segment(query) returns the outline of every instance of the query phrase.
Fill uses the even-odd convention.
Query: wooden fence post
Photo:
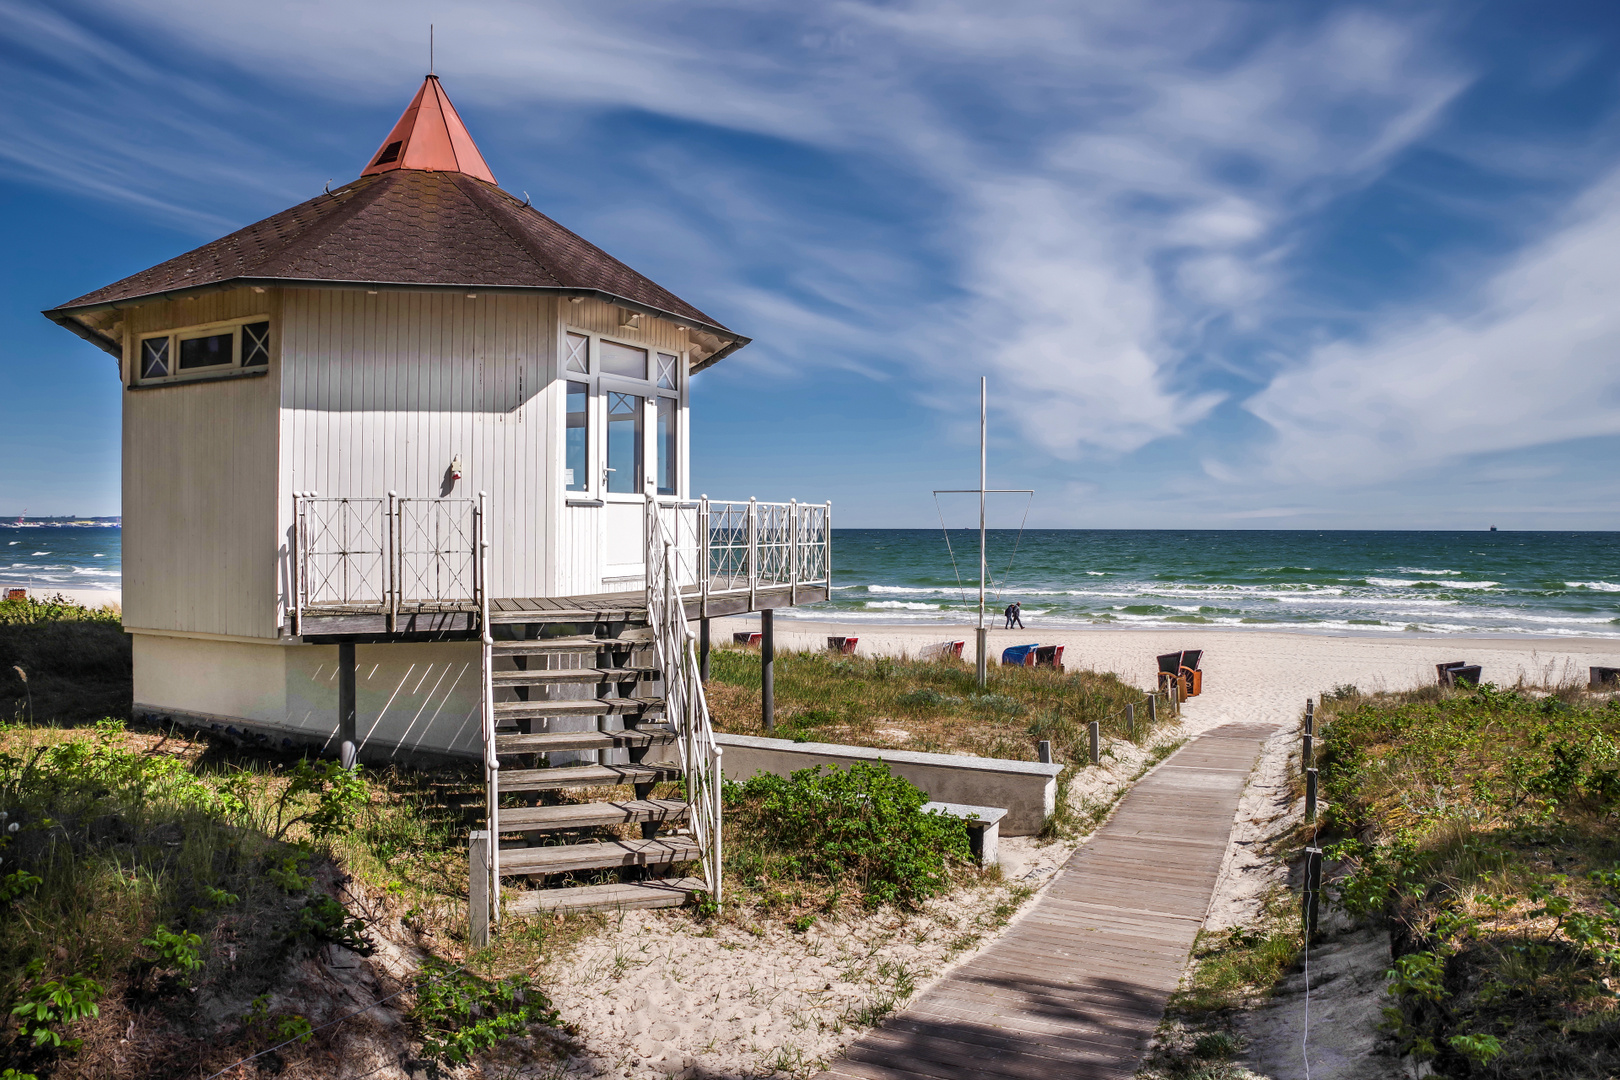
[[[1309,770],[1314,767],[1314,736],[1307,731],[1302,737],[1302,769]]]
[[[1127,734],[1127,738],[1133,741],[1135,740],[1135,703],[1128,703],[1125,708]]]
[[[762,724],[764,732],[768,735],[774,732],[774,612],[771,608],[760,611],[761,621],[761,676],[762,680],[761,695]]]
[[[1308,698],[1306,704],[1304,723],[1304,732],[1314,734],[1314,700]]]
[[[1089,758],[1091,765],[1100,764],[1100,723],[1094,720],[1089,723]]]
[[[491,870],[490,872],[490,833],[486,830],[474,830],[469,833],[469,945],[473,948],[485,948],[489,943]]]
[[[1040,740],[1038,743],[1038,759],[1041,763],[1048,764],[1052,763],[1052,748],[1050,740]]]
[[[1151,693],[1147,696],[1148,710],[1148,720],[1150,725],[1156,725],[1157,721],[1157,693]]]
[[[1317,816],[1318,790],[1318,768],[1312,767],[1305,770],[1305,819],[1307,823],[1314,823]]]

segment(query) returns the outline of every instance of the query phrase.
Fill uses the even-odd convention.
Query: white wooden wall
[[[123,602],[126,627],[265,638],[277,637],[278,555],[277,510],[277,392],[275,351],[278,322],[275,296],[242,290],[147,304],[129,312],[123,369],[122,488]],[[260,314],[272,316],[272,360],[268,376],[129,389],[130,342],[142,333],[211,323]]]
[[[440,497],[447,466],[459,454],[464,467],[452,497],[490,496],[491,587],[494,595],[543,595],[550,524],[548,479],[554,470],[549,401],[554,364],[553,299],[532,295],[385,291],[287,290],[283,299],[281,517],[284,532],[290,525],[292,491],[315,491],[333,497]]]
[[[645,317],[640,328],[623,327],[617,306],[527,294],[419,292],[311,289],[285,291],[282,299],[280,496],[277,504],[282,537],[291,529],[291,492],[315,490],[323,496],[379,497],[391,490],[405,497],[439,497],[445,470],[457,454],[464,465],[454,496],[489,494],[492,596],[549,596],[600,591],[605,508],[568,508],[560,480],[565,394],[557,369],[561,335],[567,328],[595,330],[628,342],[679,352],[686,348],[686,333],[668,322]],[[681,454],[682,490],[687,483],[684,415]]]

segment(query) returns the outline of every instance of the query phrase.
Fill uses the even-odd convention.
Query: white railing
[[[294,532],[291,548],[289,613],[295,634],[301,632],[303,615],[314,613],[368,613],[388,615],[391,620],[402,613],[480,610],[484,600],[478,538],[485,529],[485,500],[404,498],[391,492],[384,498],[323,498],[313,491],[294,494]]]
[[[721,898],[722,842],[721,838],[722,748],[715,743],[698,664],[695,639],[687,619],[682,595],[679,535],[667,528],[671,521],[679,521],[649,495],[645,517],[646,604],[649,623],[652,628],[656,661],[662,675],[666,717],[676,735],[676,748],[684,773],[690,825],[699,848],[703,876],[711,901],[718,903]]]
[[[674,581],[685,594],[697,593],[705,603],[700,610],[706,615],[709,597],[748,595],[751,607],[759,590],[787,587],[790,592],[790,603],[797,604],[799,586],[830,588],[832,564],[831,504],[712,500],[705,496],[694,502],[665,501],[656,503],[657,515],[672,550]]]
[[[487,493],[480,491],[478,495],[475,536],[476,568],[480,611],[481,653],[480,711],[486,805],[486,824],[489,840],[488,867],[490,878],[489,890],[491,923],[499,923],[501,910],[499,803],[499,762],[496,739],[492,675],[494,642],[490,622],[488,589],[483,587],[487,580],[489,543],[482,524],[486,521]]]

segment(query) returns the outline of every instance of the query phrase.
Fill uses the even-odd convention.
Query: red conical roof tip
[[[496,185],[496,180],[435,75],[428,75],[418,92],[361,175],[374,175],[398,169],[459,172]]]

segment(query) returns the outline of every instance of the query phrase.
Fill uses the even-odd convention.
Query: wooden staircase
[[[496,878],[527,877],[542,887],[506,893],[508,913],[679,906],[708,885],[701,877],[680,876],[680,867],[701,860],[700,845],[690,830],[691,806],[682,798],[653,798],[654,786],[686,775],[661,692],[664,680],[646,607],[588,608],[495,613],[490,620],[486,667],[495,761],[490,833],[498,839]],[[599,802],[568,801],[576,789],[592,789]]]

